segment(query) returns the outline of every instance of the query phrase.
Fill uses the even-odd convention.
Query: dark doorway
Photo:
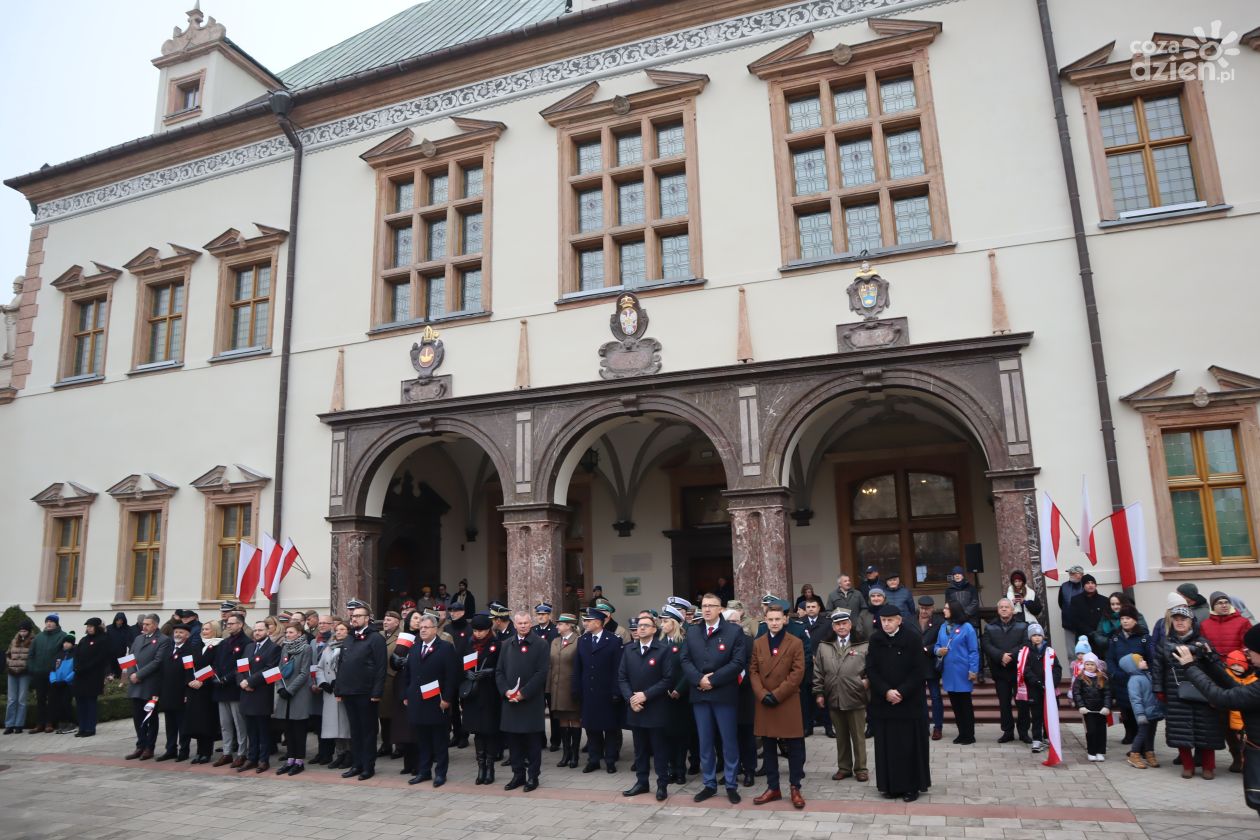
[[[707,591],[715,591],[718,577],[724,577],[729,584],[733,579],[733,560],[730,525],[716,525],[667,531],[663,533],[671,539],[672,549],[673,587],[675,592],[691,600]]]
[[[416,599],[422,586],[428,585],[435,591],[440,578],[441,566],[441,519],[450,509],[450,505],[428,485],[421,481],[417,487],[409,471],[392,482],[384,501],[380,542],[380,570],[376,603],[385,605],[385,609],[394,608],[407,597]]]

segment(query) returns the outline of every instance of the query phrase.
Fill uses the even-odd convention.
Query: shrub
[[[28,620],[29,616],[16,604],[7,608],[0,616],[0,644],[6,649],[17,632],[18,626],[24,618]],[[37,632],[41,627],[32,620]]]

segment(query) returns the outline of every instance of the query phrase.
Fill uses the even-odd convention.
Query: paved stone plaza
[[[545,752],[542,788],[532,793],[502,791],[503,770],[495,787],[475,787],[472,750],[452,750],[451,781],[437,793],[428,785],[409,787],[397,761],[380,761],[377,778],[363,783],[317,767],[295,779],[183,764],[124,761],[133,737],[129,720],[102,724],[95,739],[83,740],[66,735],[17,735],[0,738],[0,836],[10,840],[58,838],[119,838],[221,835],[311,838],[434,836],[464,840],[529,840],[535,838],[639,840],[720,834],[730,840],[811,840],[849,834],[888,838],[934,836],[1004,840],[1097,840],[1103,834],[1160,840],[1260,839],[1260,819],[1244,806],[1239,775],[1222,772],[1215,781],[1182,780],[1167,747],[1160,750],[1163,768],[1140,771],[1125,766],[1115,727],[1107,763],[1086,762],[1080,727],[1068,727],[1064,744],[1069,760],[1062,768],[1046,769],[1021,744],[996,745],[997,727],[979,726],[979,745],[958,748],[947,739],[932,744],[932,791],[913,804],[883,800],[871,783],[833,782],[834,746],[820,735],[808,739],[807,809],[797,812],[785,801],[757,808],[750,801],[762,787],[742,788],[745,802],[733,807],[721,795],[699,807],[690,800],[700,785],[696,778],[660,805],[648,794],[626,801],[619,792],[630,785],[628,737],[618,775],[555,768],[556,755]]]

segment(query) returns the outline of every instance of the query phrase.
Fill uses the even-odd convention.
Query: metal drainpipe
[[[285,284],[285,310],[283,319],[276,429],[272,533],[275,539],[282,540],[283,500],[285,477],[285,452],[291,347],[295,286],[295,266],[298,238],[299,199],[302,175],[303,145],[288,115],[292,107],[292,95],[287,91],[274,91],[270,97],[271,107],[283,132],[294,150],[292,170]],[[279,614],[280,598],[276,595],[270,598],[270,614]]]
[[[1058,132],[1063,167],[1071,213],[1092,358],[1111,504],[1113,512],[1122,510],[1124,506],[1119,471],[1114,427],[1090,256],[1081,207],[1079,187],[1071,145],[1047,0],[1035,0],[1038,12],[1049,81]],[[1125,587],[1126,593],[1132,596],[1132,587]]]

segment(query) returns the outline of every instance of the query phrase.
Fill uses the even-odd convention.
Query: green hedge
[[[123,719],[129,719],[133,716],[130,699],[126,693],[126,686],[117,680],[106,682],[104,693],[99,697],[98,712],[98,720],[102,722]],[[33,691],[28,695],[27,702],[28,707],[27,724],[31,724],[35,700]],[[4,694],[0,694],[0,709],[7,707],[8,697]]]

